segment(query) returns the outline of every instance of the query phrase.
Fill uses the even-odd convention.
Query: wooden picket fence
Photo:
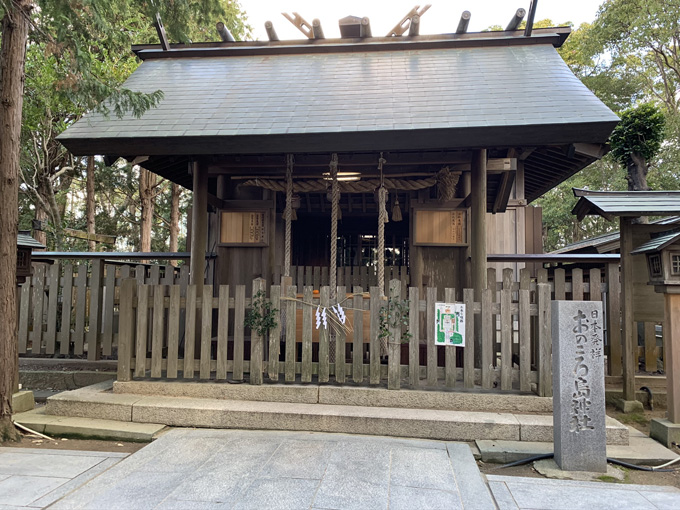
[[[359,286],[348,296],[346,286],[338,287],[337,294],[348,317],[349,330],[315,328],[316,308],[332,306],[329,287],[324,285],[316,295],[312,286],[305,287],[272,285],[268,297],[276,311],[276,325],[265,338],[245,328],[245,317],[252,304],[243,285],[213,287],[205,284],[200,294],[196,286],[188,286],[184,297],[178,285],[140,285],[132,279],[124,281],[121,293],[118,380],[127,381],[136,378],[199,380],[244,380],[247,373],[250,384],[263,384],[265,377],[274,382],[356,383],[398,389],[402,386],[437,388],[474,388],[531,391],[543,396],[551,396],[550,284],[532,282],[525,270],[519,283],[512,282],[512,274],[509,270],[499,291],[491,287],[481,291],[481,300],[475,302],[473,289],[465,289],[459,294],[466,305],[466,347],[435,347],[435,301],[455,301],[456,289],[426,288],[422,297],[418,288],[410,287],[403,295],[401,280],[389,281],[390,299],[408,299],[408,340],[403,344],[400,328],[391,329],[387,346],[381,346],[379,315],[387,300],[376,286],[365,294]],[[267,288],[263,279],[255,279],[251,296]]]
[[[20,288],[18,340],[20,355],[71,355],[78,356],[86,354],[88,359],[97,360],[103,356],[114,357],[117,342],[120,287],[122,280],[133,278],[139,284],[176,284],[185,289],[189,281],[188,266],[179,269],[169,266],[137,264],[106,263],[99,258],[89,262],[85,261],[77,264],[66,263],[56,260],[52,264],[36,263],[33,268],[33,274]]]
[[[352,288],[359,286],[366,290],[378,284],[377,266],[346,266],[337,268],[336,279],[337,285]],[[293,283],[299,288],[306,286],[312,286],[317,289],[330,284],[329,272],[330,268],[326,266],[291,266],[290,275]],[[385,266],[384,271],[387,292],[387,282],[393,279],[401,280],[404,289],[411,282],[407,266]],[[283,275],[283,268],[276,266],[273,272],[273,281],[278,283]]]
[[[387,379],[389,368],[399,361],[397,372],[410,381],[425,385],[456,382],[469,388],[471,373],[474,386],[508,388],[508,373],[512,373],[513,388],[527,389],[525,343],[527,322],[519,320],[520,290],[528,290],[530,294],[529,346],[530,350],[529,384],[539,385],[540,347],[537,313],[539,284],[549,285],[549,299],[602,300],[605,306],[608,376],[621,375],[620,283],[618,263],[601,269],[583,270],[540,269],[534,277],[524,269],[517,279],[510,269],[498,274],[491,268],[488,273],[488,289],[491,303],[490,344],[479,344],[474,369],[464,361],[473,349],[429,348],[427,309],[435,300],[464,301],[463,289],[412,289],[407,286],[408,275],[404,268],[390,268],[388,275],[398,275],[400,295],[411,300],[417,295],[418,307],[417,318],[411,322],[418,330],[408,345],[399,347],[402,359],[398,360],[392,345],[391,365],[382,364],[391,357],[378,347],[376,318],[371,319],[371,306],[368,272],[340,269],[352,278],[339,280],[340,296],[347,290],[367,296],[348,308],[364,307],[364,313],[350,317],[354,328],[350,340],[344,340],[348,363],[331,364],[330,373],[340,381],[344,378],[378,385]],[[35,264],[33,276],[20,288],[19,351],[22,356],[75,356],[95,360],[103,357],[116,358],[119,340],[122,282],[132,277],[136,286],[149,285],[149,296],[155,296],[153,286],[162,285],[164,290],[162,350],[170,348],[170,293],[179,291],[181,300],[179,340],[184,348],[178,351],[189,375],[193,365],[184,347],[191,334],[186,331],[186,300],[191,298],[188,286],[188,266],[177,269],[171,266],[111,263],[96,259],[80,263]],[[250,373],[250,347],[254,345],[240,318],[251,305],[245,287],[213,288],[214,319],[205,322],[205,328],[217,326],[220,320],[220,293],[228,292],[228,364],[230,374]],[[276,365],[294,367],[294,377],[301,378],[304,353],[305,381],[309,373],[308,358],[313,352],[312,373],[318,377],[319,351],[324,355],[325,341],[320,341],[320,333],[312,328],[312,352],[307,342],[310,310],[297,303],[295,317],[286,323],[298,323],[293,351],[285,351],[286,331],[273,332],[281,337],[280,360],[269,355],[276,351],[268,345],[263,350],[263,365],[268,370]],[[321,269],[296,268],[292,282],[301,296],[308,289],[323,291],[306,301],[319,304],[325,285],[315,286],[315,274],[323,282]],[[641,354],[650,366],[663,356],[651,327]],[[269,291],[270,299],[284,312],[291,304],[280,296],[281,287],[274,285]],[[329,360],[342,359],[343,339],[332,339]],[[510,290],[511,319],[501,311],[504,290]],[[203,328],[202,296],[196,296],[196,322]],[[210,378],[216,377],[218,354],[211,353]],[[482,298],[473,307],[475,316],[481,317]],[[152,339],[154,326],[153,319],[148,326],[147,336]],[[219,337],[219,329],[211,330],[206,336]],[[508,338],[512,339],[511,351],[507,350]],[[505,384],[502,379],[503,365],[505,369]],[[195,338],[208,329],[200,329]],[[508,370],[508,355],[512,368]]]

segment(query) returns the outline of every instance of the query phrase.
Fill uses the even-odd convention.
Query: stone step
[[[49,436],[62,437],[94,438],[98,439],[140,442],[150,442],[160,433],[168,427],[160,424],[126,422],[91,418],[59,416],[45,414],[45,407],[31,411],[13,415],[14,421],[32,430]]]
[[[154,423],[177,427],[196,427],[329,432],[460,441],[469,441],[481,439],[552,442],[552,415],[542,415],[386,407],[233,400],[164,396],[153,396],[112,393],[106,390],[107,386],[103,383],[74,391],[61,393],[48,399],[46,413],[51,415],[103,419],[139,423]],[[628,444],[629,429],[615,420],[607,418],[607,444]]]
[[[424,390],[403,389],[395,391],[379,387],[362,387],[307,384],[265,384],[261,385],[174,381],[138,381],[120,382],[116,381],[113,385],[113,392],[117,394],[128,394],[154,396],[185,397],[207,399],[256,401],[377,407],[473,411],[479,412],[539,413],[552,414],[552,398],[533,395],[508,392],[502,394],[485,391],[445,390],[430,391]]]

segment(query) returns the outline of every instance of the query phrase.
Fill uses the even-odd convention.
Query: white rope
[[[331,217],[330,252],[330,298],[333,303],[335,301],[337,292],[337,230],[340,190],[338,182],[338,156],[333,152],[330,164],[330,173],[332,180],[332,193],[331,197],[332,203]]]
[[[286,182],[286,195],[285,218],[285,243],[284,266],[284,276],[290,277],[291,257],[291,247],[292,229],[291,225],[292,217],[292,207],[293,187],[292,174],[294,162],[294,158],[292,154],[288,154],[287,157]]]

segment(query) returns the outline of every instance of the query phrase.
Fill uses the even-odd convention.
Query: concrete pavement
[[[562,481],[544,479],[481,475],[467,444],[438,441],[323,433],[196,429],[173,429],[130,457],[98,452],[53,452],[8,448],[0,448],[0,510],[10,510],[47,507],[51,510],[94,509],[214,510],[259,508],[302,509],[545,509],[638,508],[654,510],[680,507],[680,489],[668,487]]]
[[[128,454],[108,452],[94,452],[0,447],[0,510],[37,509],[46,507],[105,471],[123,459]]]

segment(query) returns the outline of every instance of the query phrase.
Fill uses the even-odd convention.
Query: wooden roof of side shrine
[[[580,222],[586,215],[599,215],[611,221],[615,216],[632,218],[649,215],[654,216],[670,216],[680,214],[680,191],[593,191],[574,188],[574,194],[579,200],[572,211]]]
[[[340,167],[351,158],[366,159],[374,169],[379,151],[386,152],[386,173],[406,173],[393,162],[409,160],[409,173],[432,175],[450,161],[459,164],[470,149],[489,148],[491,157],[516,157],[524,161],[526,198],[529,202],[604,154],[606,140],[619,119],[575,77],[555,50],[568,36],[569,28],[535,29],[531,37],[524,37],[522,32],[492,32],[389,38],[195,44],[191,46],[175,45],[165,51],[154,44],[132,48],[143,62],[126,83],[126,87],[142,92],[164,91],[163,101],[140,118],[88,114],[59,137],[61,142],[76,155],[97,154],[142,161],[145,167],[190,189],[187,162],[195,156],[210,156],[215,165],[247,174],[284,173],[286,153],[323,160],[326,171],[331,152],[340,153]]]

